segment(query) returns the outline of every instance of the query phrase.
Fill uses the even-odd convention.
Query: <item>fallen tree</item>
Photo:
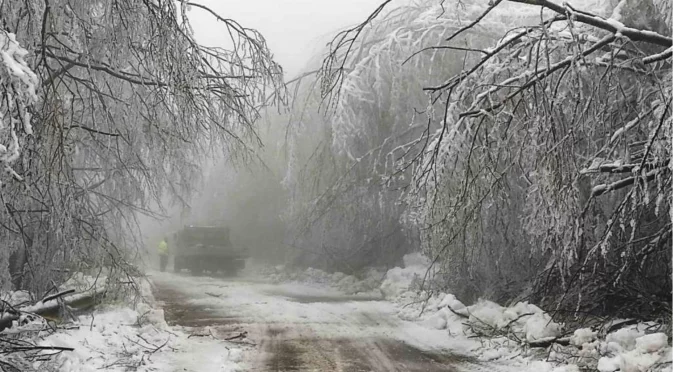
[[[24,319],[28,321],[36,317],[41,317],[50,320],[61,319],[68,315],[64,311],[70,312],[88,310],[98,303],[105,297],[107,290],[104,288],[98,288],[76,294],[74,289],[69,289],[47,297],[33,305],[20,307],[15,307],[4,301],[0,309],[0,332],[8,328],[12,327],[12,322]],[[0,340],[2,337],[2,333],[0,333]]]

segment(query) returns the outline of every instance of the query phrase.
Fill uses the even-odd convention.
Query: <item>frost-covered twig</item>
[[[649,30],[641,30],[629,27],[614,19],[606,19],[597,15],[592,14],[586,11],[578,11],[568,4],[560,5],[548,0],[510,0],[508,1],[540,6],[551,10],[561,15],[570,14],[574,21],[583,23],[617,34],[625,36],[634,41],[643,41],[670,48],[673,43],[673,39]]]

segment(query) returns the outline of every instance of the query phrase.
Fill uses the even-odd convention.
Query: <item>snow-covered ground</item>
[[[75,350],[60,353],[49,362],[33,362],[34,370],[72,371],[272,371],[295,370],[333,371],[352,370],[395,371],[494,371],[567,372],[597,370],[602,372],[671,371],[671,352],[668,335],[651,322],[618,327],[607,334],[590,329],[568,330],[534,305],[521,303],[506,308],[486,300],[467,307],[450,294],[440,293],[418,298],[418,284],[427,269],[427,262],[419,255],[405,257],[405,267],[392,269],[384,274],[372,269],[361,278],[311,269],[293,273],[279,267],[234,278],[198,277],[182,274],[151,272],[148,280],[140,283],[141,298],[133,307],[126,302],[106,305],[92,314],[79,316],[75,325],[48,335],[38,335],[39,345],[69,347]],[[552,339],[562,341],[550,349],[528,347]],[[26,300],[24,293],[13,293],[13,301]]]
[[[193,325],[197,320],[184,313],[198,314],[200,325],[211,324],[212,330],[232,334],[245,332],[245,342],[237,344],[244,348],[242,370],[310,370],[321,371],[354,370],[393,371],[439,371],[450,370],[469,371],[577,371],[572,367],[556,366],[549,363],[520,357],[494,349],[502,358],[477,358],[485,354],[482,341],[468,337],[468,333],[457,333],[450,335],[444,327],[432,327],[425,321],[412,321],[401,319],[400,314],[410,308],[373,295],[372,290],[350,295],[323,284],[318,285],[296,282],[274,283],[247,278],[226,278],[194,277],[183,274],[153,273],[152,280],[156,285],[158,299],[174,317],[167,313],[168,321]],[[436,316],[436,312],[424,320]]]
[[[239,279],[228,279],[154,273],[153,280],[160,287],[167,286],[189,296],[189,305],[197,306],[218,315],[233,319],[240,324],[266,327],[269,323],[283,327],[310,327],[313,336],[321,338],[355,338],[378,337],[403,339],[415,346],[425,348],[452,349],[458,351],[465,351],[462,344],[456,344],[439,332],[429,331],[413,323],[403,321],[396,316],[396,308],[389,302],[358,295],[352,296],[339,291],[297,283],[270,284]]]
[[[143,299],[133,308],[125,304],[107,305],[91,314],[80,316],[75,324],[42,339],[38,345],[49,346],[72,347],[74,351],[63,352],[54,358],[45,362],[36,362],[33,367],[39,371],[50,370],[64,372],[122,371],[209,371],[218,372],[240,370],[241,349],[234,344],[211,337],[196,337],[188,328],[167,325],[163,311],[154,301],[149,283],[145,280],[140,286]]]

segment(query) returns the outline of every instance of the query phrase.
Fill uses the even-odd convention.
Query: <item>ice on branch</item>
[[[30,106],[37,101],[36,89],[38,78],[28,65],[24,59],[28,53],[17,41],[14,34],[0,31],[0,90],[1,94],[0,107],[0,161],[10,174],[17,174],[8,166],[19,158],[22,137],[32,134]]]

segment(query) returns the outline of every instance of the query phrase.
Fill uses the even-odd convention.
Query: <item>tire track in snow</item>
[[[245,358],[251,371],[290,371],[385,372],[394,371],[425,372],[481,370],[479,363],[472,359],[443,350],[423,350],[401,339],[398,330],[403,322],[389,313],[379,313],[376,306],[358,306],[354,299],[341,296],[297,294],[297,300],[277,286],[235,279],[221,279],[164,274],[153,280],[155,284],[155,297],[163,303],[167,322],[182,326],[215,330],[214,336],[222,338],[237,332],[247,331],[246,341],[250,341]],[[206,291],[216,286],[220,292],[216,294]]]

